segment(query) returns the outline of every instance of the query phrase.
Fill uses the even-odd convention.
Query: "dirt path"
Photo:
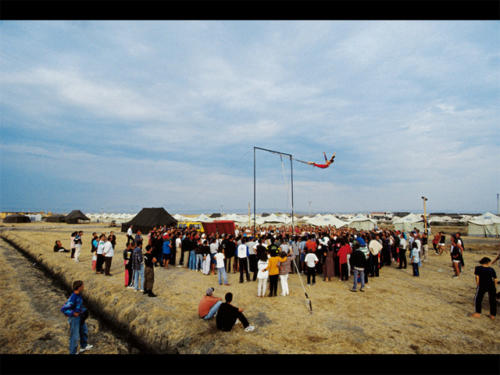
[[[0,302],[0,353],[33,354],[68,354],[69,329],[67,320],[59,309],[69,296],[62,286],[53,281],[39,268],[6,242],[0,239],[0,289],[3,293]],[[89,332],[89,343],[94,345],[94,349],[87,353],[96,354],[125,354],[139,352],[130,346],[127,341],[119,337],[98,320],[91,316],[87,321]]]

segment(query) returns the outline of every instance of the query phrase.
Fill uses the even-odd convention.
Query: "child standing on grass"
[[[257,266],[258,268],[257,281],[258,279],[258,292],[257,296],[260,297],[265,297],[266,287],[267,287],[267,283],[269,272],[266,270],[268,266],[268,256],[266,252],[265,251],[261,251],[260,253],[259,251],[259,258]]]
[[[475,297],[475,313],[472,314],[472,317],[481,317],[482,301],[485,293],[488,293],[490,308],[490,319],[494,320],[496,315],[497,306],[496,297],[496,292],[497,278],[495,270],[491,267],[491,258],[485,257],[480,260],[480,266],[475,266],[475,278],[477,287]]]
[[[81,294],[84,289],[83,281],[77,279],[73,284],[73,292],[66,303],[62,306],[61,310],[68,318],[68,322],[70,326],[70,331],[69,348],[70,354],[77,354],[83,352],[92,348],[94,346],[88,344],[88,329],[85,321],[88,316],[88,310],[83,305],[83,299]],[[80,342],[80,349],[77,353],[78,342]]]
[[[413,276],[418,277],[419,275],[419,264],[420,260],[419,255],[419,248],[416,242],[415,241],[412,243],[412,247],[410,255],[411,257],[411,262],[413,269]]]

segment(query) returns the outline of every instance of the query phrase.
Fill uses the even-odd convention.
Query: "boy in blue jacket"
[[[78,280],[73,282],[73,292],[66,303],[62,306],[61,310],[68,318],[68,322],[70,326],[70,337],[69,344],[70,354],[77,354],[93,348],[93,345],[88,345],[88,329],[85,321],[88,316],[88,310],[83,305],[83,300],[81,293],[84,289],[83,281]],[[80,351],[77,353],[78,341],[80,341]]]

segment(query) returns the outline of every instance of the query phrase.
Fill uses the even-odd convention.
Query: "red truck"
[[[235,233],[235,225],[234,221],[228,220],[216,220],[210,223],[206,222],[202,223],[204,231],[207,235],[216,234],[216,233],[221,234],[229,234],[234,235]]]

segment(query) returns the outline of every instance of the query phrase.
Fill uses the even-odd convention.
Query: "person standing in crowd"
[[[182,258],[182,236],[181,232],[176,232],[175,243],[175,253],[172,261],[172,265],[177,265],[175,266],[181,268],[182,266],[181,259],[178,260],[180,261],[176,264],[176,257],[178,253]]]
[[[213,276],[214,274],[215,276],[215,256],[217,253],[219,245],[218,244],[217,240],[213,237],[212,238],[211,236],[209,245],[210,257],[210,268]]]
[[[348,242],[343,238],[341,241],[341,247],[339,248],[338,255],[341,274],[341,280],[344,281],[348,281],[349,279],[349,275],[347,263],[347,259],[348,255],[352,253],[351,247],[350,246]]]
[[[415,240],[412,244],[412,247],[410,257],[411,257],[410,261],[412,265],[413,269],[413,276],[418,277],[419,275],[419,271],[420,253],[417,242]]]
[[[278,246],[275,251],[270,253],[271,256],[268,261],[268,265],[264,271],[269,271],[270,289],[269,297],[277,296],[277,288],[279,276],[279,269],[278,265],[279,261],[278,252]]]
[[[115,233],[114,235],[114,231],[110,231],[109,239],[112,245],[113,249],[116,249],[116,243],[117,239]]]
[[[77,237],[77,232],[73,232],[70,237],[70,243],[71,255],[71,259],[75,258],[74,257],[75,249],[75,242],[74,242],[76,235]]]
[[[133,225],[130,225],[128,229],[127,230],[127,247],[129,243],[133,241],[135,242],[133,235]]]
[[[438,254],[441,255],[445,249],[445,245],[446,237],[443,232],[439,231],[440,239],[438,245]]]
[[[170,261],[171,255],[171,245],[170,238],[167,232],[163,236],[162,250],[163,256],[163,262],[162,266],[167,269]]]
[[[367,267],[367,259],[364,253],[360,249],[359,241],[358,243],[354,243],[353,248],[353,252],[350,258],[351,266],[353,270],[353,274],[354,282],[351,291],[357,292],[357,287],[358,277],[360,278],[361,284],[360,291],[364,293],[365,282],[365,278],[364,274]]]
[[[454,278],[459,277],[460,273],[461,255],[459,246],[457,245],[455,236],[451,235],[451,249],[450,253],[451,255],[452,263],[455,273]]]
[[[88,310],[83,305],[82,293],[84,289],[84,283],[80,280],[73,281],[73,292],[65,304],[61,307],[61,312],[68,317],[68,322],[70,327],[69,350],[70,354],[77,354],[78,342],[80,343],[80,348],[79,353],[92,349],[93,345],[88,345],[88,329],[85,321],[88,317]]]
[[[292,248],[288,248],[289,250],[288,254],[284,251],[281,252],[281,256],[279,259],[278,268],[279,266],[279,276],[282,293],[280,294],[283,296],[289,296],[288,276],[291,271],[292,260],[293,262],[296,256],[292,252]]]
[[[145,268],[144,279],[144,286],[143,293],[148,295],[150,297],[156,297],[152,290],[154,283],[154,270],[155,264],[157,260],[153,253],[153,246],[147,244],[146,249],[146,254],[144,254],[144,264]]]
[[[472,314],[472,317],[481,317],[482,301],[485,294],[488,293],[490,308],[490,319],[495,320],[497,310],[496,293],[496,287],[498,282],[496,272],[491,266],[491,259],[487,257],[483,257],[480,261],[480,265],[475,267],[475,278],[477,287],[475,297],[475,313]]]
[[[267,271],[268,267],[268,256],[265,250],[258,252],[259,258],[257,268],[258,266],[258,272],[257,276],[258,282],[258,292],[257,297],[265,297],[266,290],[269,271]]]
[[[230,331],[236,322],[236,320],[239,320],[245,328],[245,332],[252,332],[255,328],[254,326],[250,325],[247,319],[243,313],[243,309],[235,307],[231,304],[233,297],[232,293],[228,292],[225,296],[225,303],[221,304],[218,310],[216,318],[216,323],[217,329],[224,331]]]
[[[222,249],[220,247],[214,257],[216,264],[216,268],[218,275],[219,286],[220,285],[222,285],[222,279],[224,280],[224,284],[228,286],[230,285],[228,282],[227,274],[225,270],[225,266],[224,262],[225,256]]]
[[[324,267],[323,272],[323,279],[325,282],[328,277],[328,281],[331,281],[331,279],[334,275],[334,264],[335,248],[335,244],[334,243],[328,245],[323,248],[324,252],[324,257],[325,261],[323,267]]]
[[[191,270],[197,270],[197,253],[198,251],[201,255],[199,239],[197,240],[191,236],[187,240],[186,245],[188,246],[189,250],[189,257],[188,262],[190,271]]]
[[[432,241],[433,247],[434,250],[436,255],[439,254],[438,247],[439,242],[440,238],[440,233],[437,233],[434,237]]]
[[[407,242],[405,238],[404,233],[401,233],[400,237],[399,260],[399,267],[397,268],[402,269],[402,268],[406,269],[407,267],[407,260],[406,256]]]
[[[94,271],[96,270],[97,256],[97,250],[98,244],[99,242],[98,237],[96,232],[93,232],[92,235],[91,245],[92,263],[92,270]]]
[[[316,264],[320,261],[319,260],[316,255],[313,251],[308,249],[304,261],[306,266],[307,280],[307,284],[311,286],[311,277],[312,279],[312,285],[316,284],[315,283],[316,268]]]
[[[248,267],[248,248],[246,244],[246,237],[242,237],[241,242],[237,249],[237,254],[240,272],[240,283],[243,283],[244,279],[243,276],[244,271],[246,275],[246,279],[249,283],[250,277]]]
[[[258,263],[257,252],[258,241],[253,241],[255,242],[250,242],[247,244],[249,252],[248,260],[249,262],[249,266],[250,272],[253,272],[253,276],[252,281],[256,281],[257,277],[258,270],[257,263]]]
[[[111,242],[111,238],[109,236],[106,242],[105,242],[103,251],[105,266],[105,275],[107,276],[111,276],[110,271],[112,260],[113,255],[114,257],[114,249]]]
[[[370,241],[368,246],[370,254],[368,261],[368,267],[366,271],[370,274],[371,277],[379,277],[379,254],[382,249],[383,251],[383,246],[380,242],[379,236],[376,234],[375,238]]]
[[[80,232],[76,232],[76,236],[74,238],[74,246],[75,250],[74,255],[74,260],[77,264],[79,261],[79,257],[81,253],[83,231],[78,231]]]
[[[424,232],[422,235],[422,262],[427,262],[428,250],[428,237],[426,233]]]
[[[222,298],[216,297],[212,293],[216,290],[213,288],[208,288],[205,296],[203,296],[199,304],[198,309],[199,317],[205,320],[212,319],[216,314],[222,304]]]
[[[100,235],[97,249],[96,251],[97,255],[96,268],[96,274],[102,274],[103,272],[102,267],[104,263],[104,254],[103,254],[106,241],[106,236],[104,233]]]
[[[141,245],[143,241],[142,235],[142,232],[139,230],[138,229],[135,236],[135,240],[134,238],[136,244],[138,244],[140,241]]]
[[[132,257],[133,250],[135,246],[135,240],[134,242],[133,240],[128,242],[126,248],[123,252],[124,266],[125,270],[124,274],[125,280],[125,287],[132,288],[131,284],[133,279]]]
[[[456,244],[458,247],[460,251],[460,257],[459,255],[460,262],[459,266],[460,268],[461,273],[462,271],[462,267],[464,267],[463,252],[464,254],[464,245],[463,241],[459,232],[457,232],[456,235]]]
[[[142,241],[137,243],[132,255],[132,263],[134,279],[134,283],[135,291],[139,291],[144,292],[144,263],[142,249]],[[141,286],[139,289],[139,277],[141,282]]]

